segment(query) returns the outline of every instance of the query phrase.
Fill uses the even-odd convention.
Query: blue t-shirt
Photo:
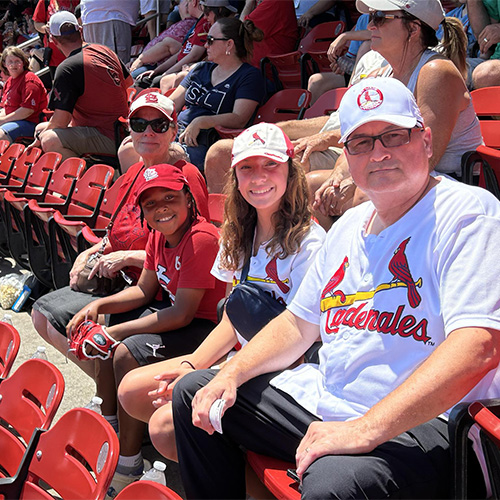
[[[473,54],[473,48],[476,41],[476,38],[473,32],[468,18],[468,14],[466,9],[466,5],[462,5],[446,13],[446,17],[454,17],[459,19],[462,23],[467,36],[468,41],[467,48],[467,57],[476,57],[477,54]],[[443,36],[443,28],[441,24],[436,32],[437,40],[441,40]]]
[[[369,23],[369,14],[363,14],[359,17],[354,30],[359,31],[366,30]],[[353,58],[355,58],[363,41],[352,40],[349,45],[349,49],[348,50],[347,55]]]
[[[247,63],[243,63],[239,69],[222,82],[214,86],[211,82],[211,73],[217,65],[211,62],[201,62],[182,80],[181,85],[186,89],[185,96],[185,108],[178,114],[178,123],[187,126],[195,117],[206,115],[216,115],[232,112],[236,99],[248,99],[261,103],[265,94],[265,86],[263,78],[259,70]]]

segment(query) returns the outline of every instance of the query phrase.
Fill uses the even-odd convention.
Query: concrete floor
[[[32,356],[39,346],[45,346],[48,359],[61,371],[65,380],[65,392],[59,409],[56,415],[54,422],[63,414],[70,409],[87,405],[95,393],[95,385],[92,379],[83,373],[76,365],[67,361],[65,357],[40,337],[33,327],[30,316],[27,312],[14,312],[0,309],[0,318],[5,313],[11,313],[14,327],[19,331],[21,338],[20,350],[15,362],[13,370]],[[167,485],[183,497],[184,492],[181,483],[177,464],[168,461],[159,455],[146,438],[142,453],[151,463],[155,460],[161,460],[167,463]],[[0,258],[0,277],[10,273],[16,273],[25,272],[16,267],[11,259],[4,259]]]

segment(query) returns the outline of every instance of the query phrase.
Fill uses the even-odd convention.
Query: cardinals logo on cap
[[[157,94],[153,93],[148,93],[145,95],[145,99],[147,103],[158,103],[158,98]]]
[[[378,88],[368,87],[363,89],[359,96],[357,100],[359,108],[365,111],[371,110],[376,108],[380,106],[383,102],[384,98],[382,93]]]
[[[157,171],[153,168],[149,168],[145,170],[143,175],[146,181],[147,182],[152,180],[158,177],[158,175]]]

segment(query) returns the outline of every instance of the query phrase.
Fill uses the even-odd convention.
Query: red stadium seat
[[[0,379],[7,378],[18,353],[20,345],[20,335],[16,328],[9,324],[4,322],[0,322]]]
[[[37,359],[30,359],[19,366],[15,372],[0,383],[0,419],[6,423],[0,427],[0,476],[7,477],[14,476],[36,428],[48,429],[58,409],[64,393],[64,378],[58,369],[48,361]]]
[[[40,435],[32,457],[24,460],[16,475],[10,480],[0,480],[0,493],[9,498],[18,498],[22,500],[51,499],[58,498],[76,500],[99,500],[103,499],[110,484],[118,461],[119,447],[118,436],[109,423],[100,415],[88,409],[76,408],[65,413],[52,428]]]
[[[117,500],[182,500],[182,498],[168,487],[152,481],[143,480],[141,481],[133,482],[122,490],[115,498]]]

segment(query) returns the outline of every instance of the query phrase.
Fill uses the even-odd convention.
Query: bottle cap
[[[97,396],[93,396],[91,401],[93,401],[91,402],[97,405],[101,405],[103,401],[103,399]]]
[[[157,470],[162,472],[166,470],[166,464],[160,461],[154,461],[153,466]]]
[[[46,347],[44,346],[38,346],[37,349],[38,352],[44,352],[46,351]]]

